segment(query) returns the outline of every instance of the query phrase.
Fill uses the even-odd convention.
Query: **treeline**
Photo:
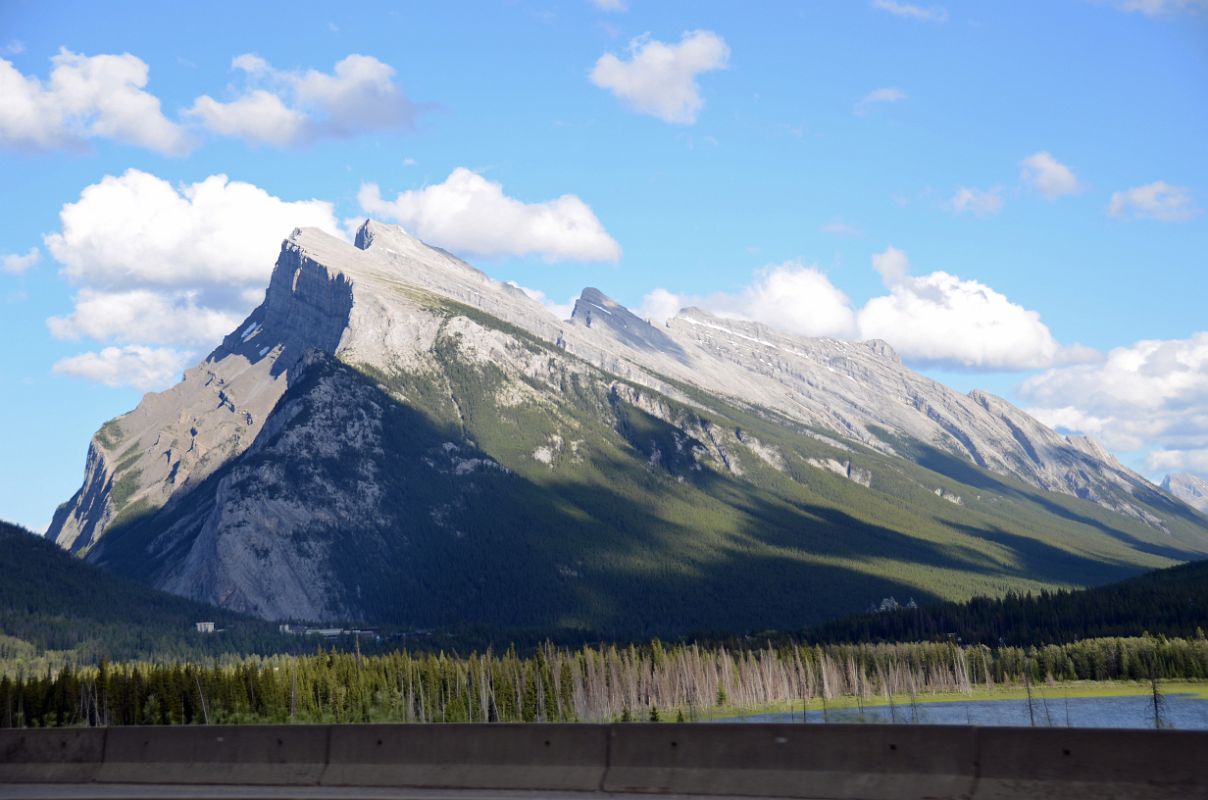
[[[161,592],[93,566],[65,552],[55,544],[16,525],[0,522],[0,563],[5,567],[0,586],[0,661],[45,660],[44,653],[57,653],[50,661],[77,664],[97,663],[101,658],[132,659],[151,656],[168,659],[185,659],[216,655],[223,652],[304,652],[314,644],[278,634],[277,625]],[[195,632],[196,621],[211,620],[225,632],[220,636],[208,636]]]
[[[1082,679],[1202,679],[1208,676],[1208,640],[1141,638],[1092,640],[1038,648],[962,646],[951,643],[768,646],[761,649],[704,648],[696,645],[559,648],[549,645],[524,658],[512,650],[502,654],[394,653],[372,656],[336,652],[245,659],[212,664],[130,662],[34,676],[0,678],[0,726],[35,726],[232,723],[605,721],[659,719],[700,719],[721,708],[749,708],[849,696],[869,698],[965,691],[976,688]]]
[[[803,637],[810,642],[870,642],[958,640],[963,643],[1026,645],[1073,642],[1084,639],[1148,634],[1192,638],[1208,625],[1208,561],[1198,561],[1148,573],[1114,584],[1082,590],[1021,594],[1009,593],[1001,598],[978,597],[963,603],[942,603],[853,616],[811,628]]]

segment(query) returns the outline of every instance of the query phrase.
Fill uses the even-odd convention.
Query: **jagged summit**
[[[1208,480],[1187,472],[1167,474],[1160,485],[1162,489],[1184,502],[1202,512],[1208,513]]]
[[[887,343],[808,338],[690,308],[655,326],[592,287],[583,291],[569,320],[558,321],[536,300],[394,226],[366,221],[351,242],[315,229],[296,229],[283,244],[262,303],[174,388],[145,396],[136,409],[104,425],[91,441],[82,488],[57,511],[47,536],[89,559],[174,592],[273,618],[390,620],[422,627],[477,619],[517,626],[555,615],[567,625],[630,624],[652,608],[666,609],[688,631],[801,625],[801,596],[821,615],[866,607],[870,597],[921,593],[925,584],[944,596],[1105,580],[1120,570],[1208,553],[1207,519],[1126,469],[1091,442],[1062,436],[987,392],[960,394],[903,366]],[[1040,540],[1060,554],[1050,569],[1037,555]],[[765,603],[769,585],[785,589]]]

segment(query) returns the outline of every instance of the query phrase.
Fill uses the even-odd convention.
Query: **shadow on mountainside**
[[[1010,585],[1102,583],[1138,571],[1133,567],[1080,555],[1005,530],[948,524],[953,541],[939,541],[865,521],[836,508],[810,501],[807,487],[792,499],[707,468],[683,478],[651,461],[655,446],[674,447],[667,431],[632,413],[586,450],[576,480],[551,470],[537,478],[500,468],[489,454],[467,439],[460,424],[444,424],[386,394],[372,380],[330,357],[316,357],[297,373],[253,446],[163,509],[109,530],[89,559],[112,570],[158,586],[193,553],[207,570],[219,569],[218,556],[254,565],[259,560],[321,552],[318,573],[333,586],[333,607],[347,608],[350,620],[425,629],[480,625],[501,629],[580,628],[615,637],[669,636],[704,631],[727,633],[794,629],[856,611],[889,596],[920,601]],[[246,611],[247,597],[210,578],[191,582],[191,597]],[[256,510],[258,530],[212,525],[240,506]],[[1072,518],[1111,534],[1128,535],[1075,513]],[[376,431],[372,446],[363,446],[356,437],[367,426]],[[320,384],[338,381],[340,404]],[[991,542],[1008,556],[995,559],[981,544]],[[270,595],[280,587],[260,585],[247,588]],[[469,419],[491,410],[468,407]],[[995,491],[1019,491],[995,481]],[[872,492],[866,502],[886,503]]]

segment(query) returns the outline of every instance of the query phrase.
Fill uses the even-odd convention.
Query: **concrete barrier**
[[[346,725],[145,727],[0,731],[0,784],[60,784],[44,792],[48,797],[72,784],[94,784],[99,792],[121,792],[120,784],[143,784],[151,792],[163,787],[213,784],[278,787],[396,787],[404,789],[571,791],[882,800],[915,798],[1145,800],[1208,799],[1208,732],[1038,728],[977,728],[956,726],[632,724],[606,725]]]
[[[600,789],[607,763],[608,727],[594,725],[524,724],[457,725],[361,725],[332,728],[330,756],[321,784],[337,786],[397,786],[435,788],[474,788],[593,791]]]
[[[1048,728],[983,728],[978,730],[979,777],[974,797],[987,800],[1005,800],[1009,798],[1095,798],[1099,800],[1182,800],[1189,798],[1208,798],[1208,733],[1188,731],[1099,730]]]
[[[954,798],[971,796],[974,784],[976,760],[975,738],[966,730],[952,726],[776,725],[619,725],[612,728],[611,755],[603,789],[612,792],[645,792],[887,800],[899,798]]]
[[[0,783],[41,782],[85,783],[94,780],[102,762],[106,731],[99,729],[33,729],[27,730],[0,730]]]
[[[330,726],[219,726],[115,727],[107,730],[103,763],[96,777],[96,782],[119,783],[292,785],[316,784],[326,764]]]

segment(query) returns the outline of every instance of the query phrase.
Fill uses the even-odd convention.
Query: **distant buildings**
[[[215,633],[215,623],[211,621],[200,621],[195,623],[196,630],[200,633]]]
[[[905,605],[899,603],[894,597],[890,596],[883,599],[879,603],[874,603],[867,609],[868,613],[880,613],[893,611],[901,609],[911,609],[918,608],[914,598],[910,598]]]

